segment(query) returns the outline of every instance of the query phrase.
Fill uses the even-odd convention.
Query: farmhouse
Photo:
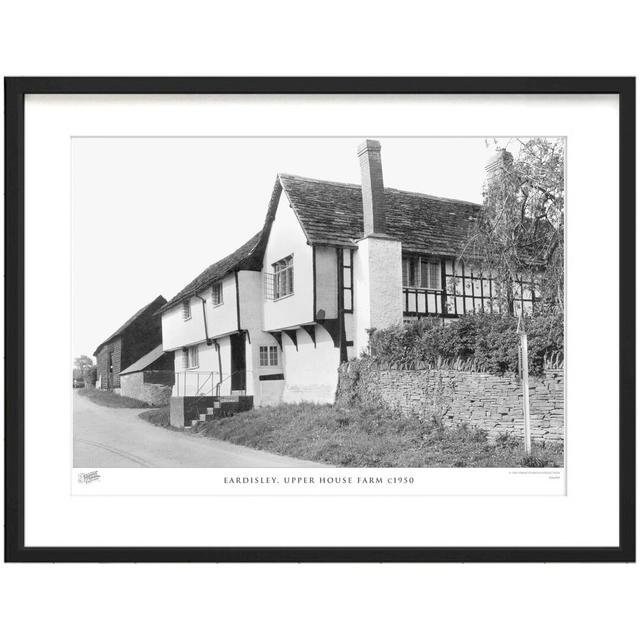
[[[154,314],[167,302],[163,296],[159,296],[140,309],[121,326],[97,347],[93,354],[97,362],[97,389],[120,390],[120,373],[156,346],[162,342],[160,318]]]
[[[285,174],[277,175],[263,229],[235,252],[208,268],[161,308],[163,349],[175,353],[175,376],[170,416],[174,425],[187,425],[201,415],[262,405],[301,401],[334,402],[339,364],[367,350],[369,329],[387,327],[413,317],[430,316],[452,319],[464,313],[499,311],[493,274],[481,271],[471,262],[460,259],[482,205],[384,187],[380,143],[367,139],[358,150],[362,184],[344,184]],[[513,311],[530,311],[535,301],[536,288],[531,279],[515,282],[512,299]],[[493,162],[491,171],[500,170],[500,155]]]

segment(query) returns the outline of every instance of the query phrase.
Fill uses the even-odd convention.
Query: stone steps
[[[249,406],[246,402],[247,396],[238,394],[223,396],[213,398],[213,406],[206,407],[204,413],[199,413],[197,418],[191,419],[191,426],[184,427],[188,430],[202,424],[222,418],[231,416],[242,411],[248,410],[252,405],[252,397]]]

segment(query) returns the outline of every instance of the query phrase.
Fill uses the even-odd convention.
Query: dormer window
[[[293,256],[289,256],[280,260],[272,265],[274,270],[274,299],[276,300],[294,294],[293,283]]]
[[[185,321],[191,319],[191,305],[190,300],[183,302],[182,308],[183,310],[183,318]]]
[[[223,304],[223,293],[222,282],[217,282],[212,285],[212,302],[213,306],[218,306]]]

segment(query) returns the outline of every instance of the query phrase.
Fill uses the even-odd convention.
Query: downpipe
[[[205,335],[206,343],[208,347],[214,342],[209,338],[207,321],[206,306],[206,299],[199,295],[195,293],[195,297],[201,300],[202,304],[203,319]]]

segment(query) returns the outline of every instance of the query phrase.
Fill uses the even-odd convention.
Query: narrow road
[[[194,436],[157,427],[139,418],[138,414],[144,409],[109,408],[95,404],[75,392],[74,397],[74,468],[120,468],[125,467],[206,468],[210,467],[227,468],[320,467],[325,465],[256,450],[214,439]]]

